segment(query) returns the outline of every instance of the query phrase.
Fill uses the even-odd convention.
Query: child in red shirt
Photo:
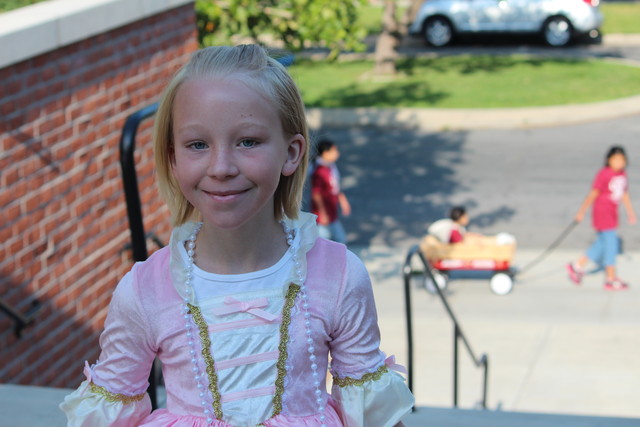
[[[592,213],[592,224],[597,233],[597,239],[582,257],[575,262],[567,264],[567,270],[570,278],[575,284],[580,284],[586,263],[590,260],[604,267],[606,272],[606,281],[604,286],[606,290],[625,290],[629,286],[616,276],[615,258],[619,250],[619,238],[616,231],[618,224],[618,206],[621,201],[625,207],[629,224],[635,224],[636,218],[627,189],[627,178],[625,170],[627,163],[627,159],[624,149],[618,146],[613,146],[607,153],[605,166],[598,172],[593,182],[591,190],[585,199],[575,217],[576,222],[581,222],[588,208],[593,204]]]
[[[347,236],[339,218],[340,212],[345,216],[350,216],[351,208],[347,197],[340,189],[340,175],[336,163],[340,155],[337,145],[332,141],[326,139],[318,142],[317,147],[317,156],[314,169],[311,178],[312,213],[316,215],[319,232],[321,237],[333,240],[340,243],[346,244]]]

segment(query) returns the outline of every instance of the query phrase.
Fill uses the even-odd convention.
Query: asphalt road
[[[640,214],[640,116],[576,125],[531,129],[425,132],[408,129],[388,129],[373,127],[322,128],[313,133],[315,137],[329,137],[338,142],[342,155],[338,163],[343,177],[343,187],[351,202],[353,214],[342,220],[348,232],[350,245],[359,246],[381,245],[393,247],[404,247],[417,242],[424,234],[429,223],[446,215],[451,206],[461,204],[466,206],[472,219],[469,229],[484,233],[510,232],[515,235],[521,248],[541,249],[546,247],[568,226],[589,188],[594,175],[602,165],[608,147],[617,144],[627,147],[630,165],[628,169],[631,198]],[[566,249],[580,249],[585,247],[594,236],[588,218],[572,231],[560,247]],[[627,250],[640,250],[640,226],[628,226],[622,211],[623,224],[620,229]]]
[[[468,54],[498,54],[502,55],[515,54],[528,54],[544,56],[609,58],[616,59],[625,59],[635,61],[640,61],[640,37],[636,35],[604,35],[601,43],[577,42],[563,48],[556,48],[545,46],[536,36],[528,35],[484,36],[466,37],[447,48],[434,48],[429,46],[419,37],[405,37],[397,51],[403,55],[420,56]]]

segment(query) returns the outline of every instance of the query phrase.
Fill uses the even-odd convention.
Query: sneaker
[[[607,280],[604,285],[604,289],[613,291],[624,290],[628,289],[629,286],[625,283],[620,280],[620,279],[617,278],[612,280]]]
[[[567,271],[570,279],[572,281],[578,286],[581,282],[582,278],[584,274],[583,272],[579,271],[574,267],[573,263],[568,263],[566,266]]]

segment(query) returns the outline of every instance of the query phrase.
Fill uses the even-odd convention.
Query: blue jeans
[[[328,225],[318,225],[319,236],[328,239],[344,244],[346,244],[346,233],[340,221],[336,220]]]
[[[604,267],[611,266],[615,266],[616,262],[616,256],[618,255],[620,246],[619,238],[615,229],[598,232],[596,241],[591,245],[586,254],[592,261],[599,265]]]

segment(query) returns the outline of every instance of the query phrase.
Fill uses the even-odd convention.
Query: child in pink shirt
[[[591,190],[582,204],[574,220],[581,223],[588,208],[592,205],[592,224],[597,233],[597,238],[585,254],[574,263],[567,264],[567,270],[570,278],[575,284],[580,284],[583,276],[585,266],[589,260],[605,268],[606,280],[604,286],[606,290],[625,290],[629,286],[616,276],[616,257],[619,251],[620,242],[616,230],[618,226],[618,207],[620,202],[624,204],[627,214],[628,222],[633,225],[637,220],[628,193],[627,177],[625,170],[627,163],[626,153],[622,147],[615,146],[610,148],[606,156],[605,166],[599,170],[593,182]]]

